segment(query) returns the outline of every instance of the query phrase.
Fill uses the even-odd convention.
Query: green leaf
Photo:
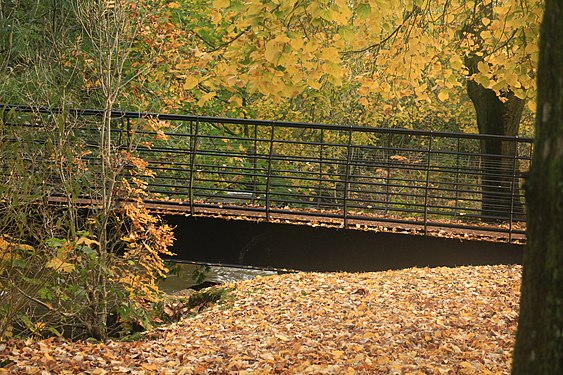
[[[47,288],[41,288],[38,293],[39,293],[40,298],[44,300],[52,300],[53,298],[53,296],[51,290]]]
[[[354,40],[355,36],[355,35],[352,28],[348,26],[343,26],[345,27],[341,27],[338,32],[342,39],[348,42]]]
[[[21,268],[25,268],[27,264],[25,260],[21,259],[14,259],[12,263],[13,268],[14,267]]]
[[[60,338],[62,335],[59,331],[52,327],[48,327],[47,330],[50,332],[55,336]]]
[[[64,245],[65,241],[65,240],[57,238],[50,238],[45,241],[46,245],[52,248],[56,249]]]
[[[363,4],[359,4],[357,8],[357,13],[359,17],[363,19],[367,19],[370,15],[371,13],[371,8],[369,4],[367,3],[361,3]]]
[[[83,253],[89,256],[93,254],[95,254],[95,252],[91,247],[84,245],[83,245],[79,247],[79,248]]]

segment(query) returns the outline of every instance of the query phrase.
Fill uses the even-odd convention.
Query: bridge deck
[[[425,235],[441,237],[458,238],[462,240],[479,240],[499,242],[525,243],[525,223],[519,222],[512,224],[512,229],[508,223],[487,224],[462,221],[429,222],[425,224],[419,221],[407,221],[403,218],[364,216],[355,215],[347,218],[346,221],[335,212],[314,210],[300,212],[288,209],[274,210],[267,212],[260,207],[198,204],[191,205],[182,202],[151,201],[147,204],[152,211],[165,215],[180,215],[200,217],[211,217],[229,220],[246,220],[298,225],[306,225],[314,227],[341,228],[380,232],[389,232],[416,235]]]
[[[484,241],[517,243],[521,244],[526,242],[525,222],[502,223],[487,224],[483,223],[458,220],[453,220],[441,222],[423,222],[401,218],[352,215],[345,219],[336,212],[318,210],[298,211],[287,209],[278,209],[267,211],[261,206],[238,206],[219,204],[193,203],[167,200],[160,201],[152,200],[145,203],[150,210],[161,215],[177,215],[218,218],[228,220],[244,220],[308,226],[381,232],[388,232],[415,235],[424,235],[440,237],[457,238],[461,240],[480,240]],[[85,207],[98,204],[93,199],[80,199],[76,202]],[[66,197],[50,197],[49,200],[53,203],[66,203]]]

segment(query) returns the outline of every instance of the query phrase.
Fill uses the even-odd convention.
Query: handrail
[[[371,127],[363,126],[316,123],[281,121],[206,116],[160,113],[117,110],[112,110],[110,115],[114,118],[145,119],[156,119],[166,121],[195,121],[228,124],[264,126],[268,126],[273,123],[277,126],[294,128],[309,129],[323,129],[335,131],[346,131],[350,130],[355,132],[395,134],[403,135],[434,136],[454,138],[460,138],[502,140],[517,140],[524,143],[533,143],[533,138],[526,137],[488,134],[478,134],[415,129]],[[0,108],[32,113],[35,112],[44,114],[51,113],[61,113],[62,109],[58,108],[40,107],[33,107],[20,105],[0,104]],[[105,111],[96,109],[69,109],[66,111],[75,116],[102,116]]]

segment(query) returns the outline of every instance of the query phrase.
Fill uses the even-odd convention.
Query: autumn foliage
[[[508,374],[516,326],[521,268],[516,266],[482,266],[484,267],[427,268],[371,273],[302,273],[264,277],[228,286],[234,289],[226,300],[199,314],[148,334],[143,341],[100,344],[72,343],[44,340],[27,345],[22,342],[10,342],[0,347],[0,358],[9,362],[7,374],[34,369],[50,372],[66,371],[117,374],[135,372],[171,374],[227,373],[376,374]]]
[[[476,131],[473,109],[465,91],[467,82],[471,81],[493,91],[501,98],[511,93],[528,103],[523,132],[529,134],[532,125],[529,119],[534,104],[538,29],[543,9],[541,1],[457,1],[440,4],[430,1],[397,0],[388,2],[370,1],[272,1],[202,0],[194,1],[162,1],[160,8],[152,13],[151,28],[141,33],[140,46],[159,50],[160,67],[144,75],[143,79],[157,87],[167,110],[179,108],[189,112],[204,110],[209,113],[228,113],[314,121],[342,121],[382,126],[423,127],[438,130],[453,121],[457,126],[448,130]],[[476,69],[472,69],[469,59],[476,57]]]
[[[102,211],[99,159],[101,154],[96,147],[88,147],[82,137],[75,137],[84,130],[65,113],[59,116],[30,115],[38,125],[28,135],[23,127],[9,130],[19,135],[20,141],[11,141],[3,150],[3,167],[10,168],[11,174],[1,182],[5,190],[0,206],[4,213],[1,223],[2,235],[0,239],[0,298],[1,304],[0,333],[3,338],[16,334],[37,336],[58,335],[74,338],[93,336],[103,339],[110,335],[124,334],[136,326],[151,327],[157,319],[154,308],[160,297],[156,279],[165,277],[166,271],[161,255],[171,255],[168,249],[173,240],[172,228],[161,222],[160,218],[147,210],[143,200],[150,197],[146,189],[147,180],[152,174],[144,161],[135,155],[134,140],[126,150],[113,153],[112,166],[117,179],[111,194],[110,211]],[[20,165],[16,153],[24,160],[36,157],[38,165],[27,169]],[[31,137],[40,133],[45,137],[43,143],[28,142],[24,135]],[[102,237],[102,222],[107,218],[107,236]],[[57,131],[57,123],[65,123],[63,132]],[[150,138],[142,141],[150,145]],[[81,151],[90,148],[90,152]]]

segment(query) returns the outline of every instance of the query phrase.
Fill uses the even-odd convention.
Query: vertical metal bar
[[[117,141],[119,146],[123,146],[122,145],[123,132],[125,127],[124,117],[122,115],[119,120],[120,124],[119,135],[118,134],[118,139]]]
[[[459,184],[460,162],[460,139],[461,138],[457,137],[457,148],[456,161],[455,182],[455,199],[454,214],[454,218],[458,216],[459,208]]]
[[[3,139],[5,135],[6,117],[6,107],[2,108],[2,122],[0,128],[0,139]]]
[[[271,197],[270,187],[271,185],[272,163],[273,150],[274,146],[275,130],[274,123],[272,120],[271,124],[270,137],[269,147],[268,164],[266,186],[266,220],[270,222],[270,211],[271,205],[270,201]]]
[[[347,155],[345,173],[344,181],[343,212],[343,222],[344,228],[348,228],[348,198],[350,179],[351,162],[352,146],[352,129],[350,126],[348,133],[347,151]]]
[[[320,207],[322,199],[322,180],[324,163],[323,162],[323,157],[324,135],[324,129],[320,129],[319,162],[319,173],[317,203],[317,208],[320,209]]]
[[[428,227],[427,222],[428,224],[428,197],[429,181],[431,161],[432,143],[433,137],[432,130],[429,137],[429,141],[427,153],[426,178],[425,185],[424,210],[424,233],[427,234]]]
[[[197,143],[198,145],[199,120],[197,120],[195,124],[195,133],[193,130],[193,124],[194,123],[190,122],[190,140],[191,146],[190,173],[189,188],[188,186],[189,191],[189,195],[190,213],[193,217],[194,213],[194,191],[193,193],[194,185],[194,181],[196,169]]]
[[[516,136],[515,145],[515,152],[512,158],[512,170],[511,195],[511,205],[510,209],[509,228],[509,237],[508,241],[510,242],[512,241],[512,237],[514,214],[514,200],[515,196],[516,174],[516,163],[518,155],[518,136]]]
[[[254,130],[253,151],[253,175],[252,202],[254,205],[257,194],[258,187],[257,184],[257,129],[258,125],[254,123]]]
[[[131,130],[130,119],[131,118],[127,117],[126,127],[127,133],[127,146],[129,150],[131,150],[133,145],[132,142],[131,135],[132,137]]]
[[[390,200],[390,185],[389,187],[390,181],[390,154],[391,138],[391,134],[387,134],[387,141],[386,148],[384,148],[386,157],[387,175],[385,181],[386,181],[385,196],[385,214],[389,214]]]

